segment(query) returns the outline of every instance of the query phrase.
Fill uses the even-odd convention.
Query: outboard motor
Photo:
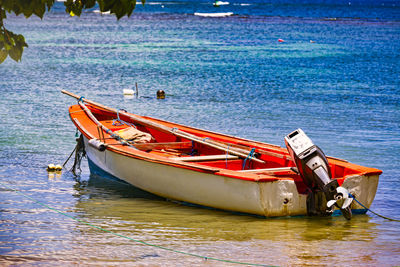
[[[297,129],[285,137],[285,144],[291,156],[294,161],[299,173],[305,184],[309,188],[309,193],[307,197],[307,211],[308,215],[328,215],[333,213],[333,206],[338,207],[346,219],[351,219],[352,214],[351,213],[350,205],[353,199],[349,197],[349,193],[347,189],[340,187],[337,180],[332,178],[329,164],[324,154],[320,148],[313,144],[311,140],[301,129]]]

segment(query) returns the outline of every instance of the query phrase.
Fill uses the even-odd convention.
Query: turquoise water
[[[207,129],[284,146],[283,137],[296,128],[301,127],[326,154],[383,170],[375,200],[371,208],[375,211],[390,217],[399,218],[400,106],[400,5],[395,1],[311,1],[230,1],[230,5],[214,8],[210,2],[200,1],[149,2],[143,7],[139,5],[131,18],[117,21],[111,16],[88,12],[78,18],[62,14],[62,3],[57,3],[52,13],[42,20],[35,18],[8,17],[5,24],[10,30],[24,34],[29,45],[20,64],[7,59],[0,67],[0,114],[3,125],[0,129],[0,264],[5,265],[119,265],[123,266],[230,265],[226,263],[201,259],[142,245],[98,230],[42,206],[8,188],[13,188],[69,215],[121,235],[178,250],[206,256],[237,261],[277,265],[332,265],[336,263],[348,265],[391,266],[400,264],[400,223],[386,221],[369,213],[355,217],[349,222],[341,217],[325,218],[296,218],[264,219],[190,207],[148,196],[119,184],[89,175],[87,163],[83,161],[81,178],[77,180],[68,171],[54,177],[47,175],[46,166],[50,163],[63,164],[75,146],[75,130],[66,109],[76,101],[60,93],[63,88],[109,106]],[[234,12],[233,16],[222,18],[209,18],[194,16],[194,12]],[[140,98],[123,98],[122,89],[135,89],[137,82]],[[166,100],[156,100],[155,94],[160,88],[167,92]]]

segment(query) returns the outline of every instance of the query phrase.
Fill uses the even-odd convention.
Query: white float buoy
[[[135,94],[134,90],[130,89],[123,89],[123,95],[134,95]]]
[[[54,164],[49,164],[47,167],[47,171],[55,171],[56,167]]]
[[[58,165],[50,164],[47,166],[47,170],[48,172],[52,172],[57,171],[57,172],[61,171],[63,167],[62,166],[57,164]]]

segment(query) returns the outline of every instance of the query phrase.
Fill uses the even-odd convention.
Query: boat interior
[[[247,174],[268,175],[278,177],[292,178],[296,183],[300,192],[307,190],[300,176],[296,171],[295,165],[287,151],[280,147],[214,133],[151,118],[143,117],[147,120],[151,120],[158,124],[162,124],[173,129],[178,129],[190,134],[189,136],[180,136],[146,125],[132,121],[129,117],[122,114],[118,114],[95,107],[89,107],[93,114],[102,125],[113,133],[130,128],[134,128],[140,132],[151,135],[151,140],[147,142],[135,142],[135,140],[123,140],[136,148],[149,154],[162,156],[174,160],[185,162],[190,162],[209,167],[224,169],[240,172],[245,176]],[[331,170],[332,178],[337,178],[339,183],[342,184],[344,177],[360,172],[355,168],[350,168],[351,164],[339,159],[330,158],[329,163]],[[113,145],[121,144],[118,136],[106,134],[108,140],[104,140],[106,144]],[[233,150],[242,152],[239,154],[231,153]],[[99,133],[98,136],[100,141],[103,134]],[[192,136],[197,136],[194,141]],[[212,145],[217,143],[217,147]]]

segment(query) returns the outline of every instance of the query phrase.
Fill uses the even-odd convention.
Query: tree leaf
[[[119,19],[125,15],[130,16],[134,9],[136,4],[136,0],[116,0],[114,4],[112,8],[111,7],[111,12],[115,14],[117,18],[118,19]]]
[[[14,1],[12,0],[2,0],[2,4],[1,2],[2,8],[3,8],[9,12],[13,10],[14,6]]]
[[[21,34],[17,35],[16,35],[15,39],[17,44],[18,45],[22,47],[28,47],[28,45],[25,41],[25,39],[23,35]]]
[[[84,4],[84,8],[87,9],[91,8],[95,6],[96,2],[95,0],[86,0]]]
[[[6,11],[4,9],[0,8],[0,25],[2,21],[2,20],[7,18],[6,13]]]
[[[7,41],[2,43],[4,44],[4,48],[7,52],[8,51],[14,46],[10,45]]]
[[[116,0],[98,0],[99,5],[102,12],[111,11],[111,10],[116,3]]]
[[[4,50],[0,50],[0,65],[3,61],[4,63],[4,61],[7,57],[8,56],[8,52]]]
[[[38,17],[43,18],[43,16],[46,10],[46,6],[44,2],[40,1],[32,1],[33,5],[34,5],[33,9],[33,13],[38,16]]]
[[[23,48],[18,46],[16,46],[12,47],[9,51],[9,53],[8,53],[10,57],[14,60],[18,62],[19,61],[20,61],[22,56]]]
[[[132,13],[136,6],[136,0],[132,1],[130,1],[129,5],[128,9],[129,8],[127,12],[126,13],[128,17],[130,17]]]
[[[55,1],[56,0],[48,0],[46,1],[47,7],[47,9],[49,12],[52,7]]]

